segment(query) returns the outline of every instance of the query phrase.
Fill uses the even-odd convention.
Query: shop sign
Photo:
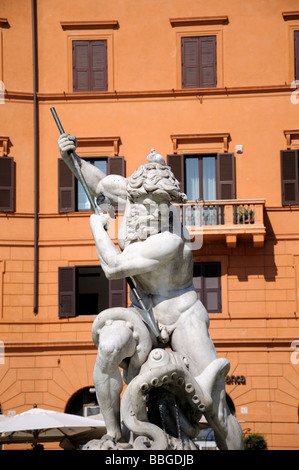
[[[225,378],[225,380],[226,384],[230,385],[231,384],[236,384],[241,385],[239,384],[245,385],[246,383],[246,377],[243,375],[236,375],[238,376],[232,375],[227,375]]]

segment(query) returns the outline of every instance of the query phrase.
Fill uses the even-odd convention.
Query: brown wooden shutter
[[[193,266],[193,282],[195,290],[200,301],[203,302],[202,287],[203,287],[202,276],[202,263],[197,263],[195,262]]]
[[[182,74],[182,88],[198,88],[200,85],[200,76],[199,72],[200,68],[199,57],[200,59],[199,50],[199,37],[183,37],[181,40]]]
[[[108,87],[107,70],[107,40],[85,41],[78,40],[80,41],[73,41],[73,91],[77,92],[94,91],[107,91]]]
[[[74,176],[66,164],[62,159],[58,159],[58,199],[59,213],[71,212],[75,212],[75,178]]]
[[[204,87],[208,88],[217,86],[217,74],[216,51],[216,36],[200,36],[196,37],[182,37],[181,42],[182,78],[182,88],[199,88]]]
[[[299,187],[298,174],[298,150],[286,150],[281,152],[281,170],[282,192],[282,205],[287,205],[298,204],[299,202],[298,185]]]
[[[0,157],[0,212],[15,212],[15,165],[13,157],[5,157]]]
[[[235,170],[235,158],[233,153],[217,153],[216,166],[217,190],[217,199],[221,200],[232,199],[236,198]]]
[[[299,80],[299,31],[295,31],[294,34],[294,53],[295,65],[294,63],[295,69],[295,80]]]
[[[203,284],[204,282],[203,291],[203,303],[209,313],[219,313],[222,311],[221,300],[221,264],[215,262],[211,263],[203,263]]]
[[[76,316],[76,267],[59,267],[58,273],[59,295],[59,318],[65,318],[72,317]]]
[[[125,161],[124,157],[115,156],[113,157],[108,157],[107,172],[108,176],[110,174],[120,175],[125,177]]]
[[[73,91],[80,92],[89,91],[90,86],[89,83],[89,69],[90,65],[89,52],[89,41],[73,41]]]
[[[184,156],[175,154],[173,155],[167,155],[167,165],[170,166],[173,173],[175,177],[179,182],[180,184],[180,188],[182,192],[185,192],[185,181],[184,160]]]
[[[90,90],[95,91],[107,91],[108,86],[107,75],[107,40],[100,40],[98,41],[90,41],[89,48],[90,46],[90,60],[91,64],[90,73],[90,78],[91,82],[90,86]]]
[[[109,283],[109,306],[110,308],[117,307],[127,307],[127,301],[126,280],[124,279],[118,279],[114,280],[110,280]]]
[[[205,262],[201,263],[194,263],[193,274],[193,283],[199,299],[203,304],[209,313],[221,313],[222,309],[221,298],[221,264],[217,262]]]
[[[200,37],[200,87],[216,87],[217,83],[216,58],[216,36],[207,36],[205,37]]]

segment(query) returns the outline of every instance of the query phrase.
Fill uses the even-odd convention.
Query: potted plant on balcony
[[[247,207],[243,205],[239,205],[241,206],[238,206],[235,214],[235,223],[240,224],[252,224],[254,223],[255,213],[254,215],[254,210],[250,209],[249,204]]]

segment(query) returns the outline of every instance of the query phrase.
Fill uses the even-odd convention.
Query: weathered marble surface
[[[195,449],[192,439],[198,434],[198,422],[203,414],[214,431],[219,449],[243,449],[242,433],[238,422],[226,405],[224,378],[230,367],[228,360],[218,358],[208,331],[209,323],[208,313],[198,298],[193,285],[193,256],[186,229],[181,225],[172,203],[185,203],[187,197],[180,190],[179,184],[161,156],[152,150],[148,157],[148,163],[142,165],[128,178],[112,175],[106,176],[94,167],[78,158],[83,176],[93,196],[97,197],[100,207],[113,215],[113,210],[119,208],[124,210],[123,222],[118,234],[119,250],[110,238],[106,228],[109,223],[109,214],[92,215],[90,222],[99,260],[108,279],[128,278],[133,282],[147,312],[143,311],[132,290],[130,308],[111,308],[99,313],[93,324],[92,335],[98,351],[94,372],[94,382],[98,400],[107,428],[107,435],[99,442],[88,443],[86,448],[113,449]],[[76,138],[64,133],[59,140],[59,148],[62,156],[71,168],[68,151],[76,149]],[[158,332],[156,336],[144,320],[148,314],[154,322]],[[123,378],[127,386],[120,402],[120,396],[123,386]],[[122,377],[118,367],[123,369]]]

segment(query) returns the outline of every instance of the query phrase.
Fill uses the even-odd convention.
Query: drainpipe
[[[33,63],[33,94],[34,116],[34,307],[33,311],[36,316],[38,312],[38,291],[39,269],[39,254],[38,250],[39,228],[39,147],[38,124],[38,104],[37,99],[38,77],[37,58],[38,60],[37,51],[37,30],[36,7],[36,0],[31,0],[32,10],[32,41]]]

